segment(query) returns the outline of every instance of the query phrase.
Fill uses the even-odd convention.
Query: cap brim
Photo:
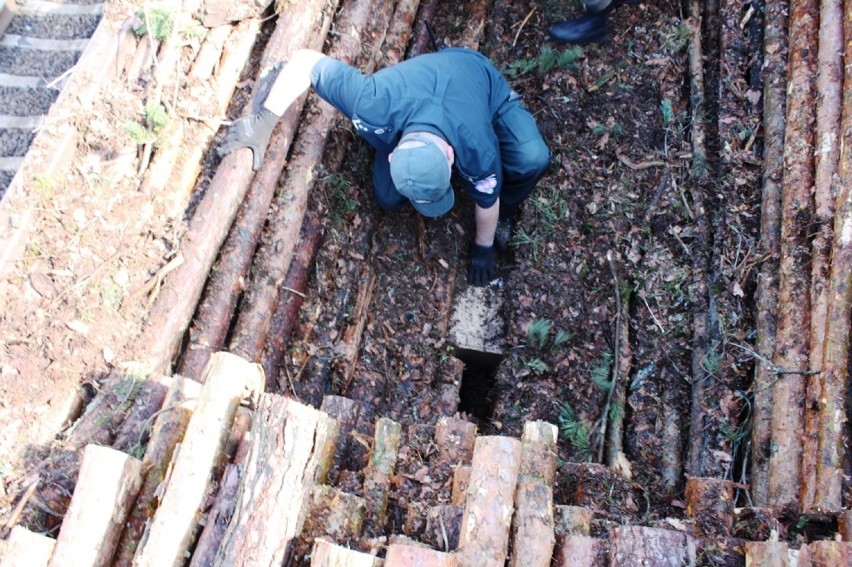
[[[428,217],[437,217],[447,213],[451,210],[454,204],[454,192],[452,187],[448,187],[447,190],[439,200],[428,203],[418,203],[412,200],[410,201],[413,207],[422,215]]]

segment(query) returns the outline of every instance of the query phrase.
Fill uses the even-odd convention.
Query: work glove
[[[486,285],[495,278],[494,255],[493,246],[480,246],[474,242],[471,247],[469,255],[468,283],[475,286],[482,286]]]
[[[260,112],[238,119],[231,124],[224,139],[217,149],[217,152],[221,158],[236,149],[244,147],[251,148],[253,155],[253,163],[252,168],[255,172],[259,169],[273,130],[280,117],[263,107]]]

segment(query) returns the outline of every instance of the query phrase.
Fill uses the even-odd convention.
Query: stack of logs
[[[451,502],[437,507],[455,507],[454,524],[442,525],[444,539],[441,551],[401,534],[369,538],[364,535],[366,526],[385,526],[401,435],[401,425],[384,418],[377,421],[359,495],[326,484],[340,439],[340,420],[327,413],[275,394],[258,394],[265,380],[260,366],[222,351],[213,355],[205,369],[203,386],[175,375],[154,422],[151,440],[141,460],[115,449],[91,444],[85,450],[80,475],[68,510],[56,540],[16,526],[11,533],[1,563],[4,567],[112,565],[167,566],[309,564],[316,567],[387,566],[510,566],[692,565],[698,553],[727,549],[744,554],[748,565],[847,565],[852,559],[852,543],[820,540],[795,550],[780,541],[745,542],[732,537],[736,517],[760,512],[733,509],[733,483],[692,477],[687,484],[687,520],[667,519],[654,526],[616,526],[606,534],[594,534],[596,489],[603,483],[612,498],[631,484],[603,465],[579,464],[574,504],[554,504],[557,427],[544,422],[527,422],[522,438],[476,435],[475,426],[453,417],[440,420],[433,435],[444,453],[451,451],[462,459],[453,470]],[[344,407],[338,400],[328,398],[326,408]],[[457,532],[457,542],[445,536]]]

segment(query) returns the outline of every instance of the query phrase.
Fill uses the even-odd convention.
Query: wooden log
[[[519,567],[526,565],[532,567],[549,567],[555,543],[554,529],[553,492],[552,486],[556,470],[556,447],[558,432],[556,426],[542,421],[525,423],[522,443],[521,466],[515,496],[515,513],[512,520],[512,545],[513,553],[509,562],[510,567]]]
[[[112,445],[115,449],[135,456],[141,457],[148,442],[154,417],[162,408],[172,384],[172,378],[159,375],[151,375],[145,379],[124,421],[116,434],[115,440]]]
[[[416,29],[413,42],[409,50],[409,58],[425,53],[436,50],[438,47],[433,45],[429,27],[432,23],[438,2],[435,0],[426,0],[420,4],[415,25]]]
[[[852,542],[852,510],[845,510],[838,516],[839,532],[843,541]]]
[[[200,392],[197,383],[190,381],[179,375],[175,375],[164,401],[161,413],[156,417],[142,462],[143,482],[121,535],[113,561],[114,567],[130,567],[146,529],[154,515],[162,493],[163,483],[176,448],[184,436],[194,409],[194,404]]]
[[[833,184],[838,167],[843,78],[843,13],[841,0],[822,0],[820,5],[816,121],[815,146],[814,207],[817,226],[812,242],[811,265],[811,315],[809,365],[810,369],[822,369],[829,298],[827,283],[830,277],[831,249],[836,191]],[[806,381],[805,432],[803,436],[802,483],[800,498],[803,511],[815,511],[814,498],[816,492],[817,464],[819,449],[819,410],[822,393],[822,374],[809,374]]]
[[[820,567],[827,566],[848,567],[852,566],[852,544],[845,542],[823,540],[821,541],[815,541],[801,546],[796,567]]]
[[[469,483],[471,470],[470,465],[462,465],[455,468],[453,476],[453,480],[451,492],[451,504],[458,506],[463,506],[465,502],[467,487]]]
[[[388,418],[380,418],[376,424],[373,445],[369,462],[364,472],[363,494],[367,508],[367,527],[380,533],[384,533],[384,528],[387,518],[387,512],[389,493],[391,486],[391,478],[395,470],[402,431],[401,425]]]
[[[238,565],[279,565],[283,563],[293,539],[300,533],[308,508],[309,498],[315,484],[324,482],[329,470],[338,431],[336,422],[324,413],[281,396],[265,394],[261,397],[254,419],[251,448],[246,460],[240,498],[216,559],[217,564]]]
[[[364,407],[362,403],[340,396],[329,395],[324,397],[320,409],[337,421],[339,430],[336,447],[335,446],[333,461],[329,476],[332,482],[336,479],[338,473],[344,465],[351,440],[351,434],[356,425]]]
[[[112,557],[126,517],[141,485],[141,461],[113,449],[90,444],[85,448],[77,484],[57,539],[55,548],[49,563],[51,567],[99,566],[108,564]]]
[[[687,549],[687,538],[683,533],[659,528],[632,526],[623,526],[612,529],[610,536],[609,558],[611,567],[638,567],[648,565],[653,565],[657,567],[678,567],[689,564]]]
[[[494,565],[503,565],[506,560],[511,520],[514,509],[513,501],[521,462],[521,443],[516,439],[497,436],[481,436],[476,441],[471,467],[471,474],[467,492],[458,553],[459,566],[480,567]]]
[[[382,567],[384,561],[374,556],[343,547],[323,539],[317,539],[314,543],[313,549],[311,555],[311,567]]]
[[[400,0],[397,4],[386,36],[383,50],[384,54],[383,67],[391,66],[403,60],[405,56],[405,51],[412,33],[413,23],[417,13],[418,8],[420,4],[420,0]]]
[[[229,350],[250,360],[260,360],[265,346],[280,287],[291,262],[305,214],[308,195],[316,183],[315,168],[321,161],[331,126],[337,120],[336,110],[324,101],[317,104],[321,112],[311,120],[310,127],[303,131],[293,150],[293,157],[288,164],[286,181],[276,197],[276,215],[268,221],[269,232],[264,239],[252,267],[252,271],[229,344]],[[339,35],[330,54],[343,61],[350,63],[356,60],[361,48],[361,34],[371,14],[377,7],[376,0],[357,0],[351,4],[347,4],[338,20]]]
[[[256,174],[237,213],[236,220],[228,235],[220,252],[217,270],[212,274],[191,330],[191,342],[181,361],[180,372],[193,377],[198,376],[212,353],[221,348],[225,341],[237,301],[242,290],[242,282],[247,277],[254,253],[264,224],[301,115],[306,95],[294,102],[278,122],[270,140],[260,171]],[[294,5],[279,17],[273,36],[262,57],[264,63],[261,69],[261,76],[276,72],[273,67],[276,63],[287,60],[300,48],[321,49],[325,36],[313,30],[317,20],[322,20],[324,1],[313,0]],[[257,108],[268,93],[255,90],[251,107]]]
[[[304,299],[310,275],[313,269],[316,256],[324,236],[324,226],[317,215],[309,213],[302,230],[302,235],[295,251],[286,277],[280,290],[275,313],[272,319],[269,336],[264,352],[262,364],[269,381],[276,381],[280,392],[290,391],[295,395],[294,387],[290,382],[291,377],[285,372],[281,372],[284,345],[289,339],[298,319],[298,314]]]
[[[852,12],[847,5],[844,10],[845,50],[845,67],[841,129],[842,135],[840,144],[841,150],[838,167],[838,194],[835,208],[834,237],[828,295],[827,327],[822,367],[822,389],[819,432],[819,453],[817,461],[817,477],[814,507],[827,511],[837,511],[842,507],[841,496],[843,485],[843,461],[847,440],[844,432],[846,416],[845,396],[849,374],[850,312],[852,304],[852,223],[852,193],[849,186],[852,182],[852,95],[852,43],[848,33],[852,28]]]
[[[386,556],[384,562],[385,567],[409,567],[413,566],[424,567],[455,567],[456,563],[455,556],[432,549],[415,546],[399,544],[393,544],[388,547]]]
[[[169,374],[181,341],[194,313],[206,278],[236,213],[236,209],[244,197],[252,171],[250,151],[236,151],[224,157],[191,220],[188,231],[182,239],[179,254],[184,260],[166,279],[148,315],[142,336],[145,342],[142,349],[153,371]],[[242,36],[248,38],[240,47],[245,53],[244,62],[252,45],[259,23],[255,22],[243,22],[247,28]]]
[[[193,62],[189,72],[189,78],[195,81],[201,82],[210,79],[213,75],[214,69],[218,65],[227,37],[231,34],[232,25],[220,25],[209,30]]]
[[[365,264],[357,281],[360,283],[351,317],[352,322],[344,329],[341,340],[338,345],[341,358],[337,361],[342,368],[339,373],[342,377],[342,385],[339,391],[344,395],[348,394],[352,379],[355,374],[365,327],[371,306],[373,294],[377,281],[377,275],[371,265]]]
[[[734,517],[734,487],[731,481],[717,479],[691,477],[687,479],[685,494],[687,517],[693,520],[694,535],[698,537],[727,537],[731,535]]]
[[[592,509],[580,506],[560,505],[556,505],[554,514],[555,518],[555,533],[558,535],[579,535],[586,536],[590,535],[591,523],[594,513]]]
[[[320,485],[315,487],[310,497],[309,507],[298,542],[295,546],[295,556],[304,556],[310,549],[313,541],[319,538],[325,538],[342,543],[351,542],[359,539],[363,532],[364,523],[366,516],[366,507],[365,500],[359,496],[345,492],[337,488],[326,485]]]
[[[763,118],[764,144],[760,248],[764,260],[758,279],[756,319],[757,340],[756,347],[758,355],[755,368],[752,439],[752,460],[751,493],[756,506],[766,506],[769,501],[769,460],[771,449],[772,384],[775,379],[771,363],[775,351],[776,315],[778,300],[778,259],[780,255],[781,192],[785,128],[787,36],[787,21],[786,2],[772,2],[767,5],[764,32],[764,114]]]
[[[772,451],[769,466],[769,503],[776,506],[798,505],[802,457],[801,435],[804,427],[805,374],[808,370],[809,342],[802,339],[810,334],[810,291],[809,262],[810,234],[812,230],[813,145],[815,121],[814,96],[817,51],[811,48],[817,42],[817,0],[791,0],[790,5],[790,47],[783,185],[779,298],[774,365],[783,373],[773,385],[772,428]]]
[[[45,535],[32,532],[21,525],[16,525],[12,529],[6,542],[5,550],[0,555],[0,567],[46,567],[55,548],[56,540]]]
[[[477,427],[475,423],[455,417],[441,417],[435,427],[435,440],[438,447],[438,458],[440,462],[461,465],[469,464],[472,458],[476,440]]]
[[[554,567],[603,567],[607,565],[607,546],[605,541],[585,535],[560,535],[557,539],[557,548],[554,558]]]
[[[214,564],[215,558],[236,506],[241,479],[239,466],[234,464],[228,464],[210,510],[206,516],[203,529],[199,537],[190,561],[190,567],[202,567]]]
[[[266,9],[273,2],[270,0],[256,1],[252,0],[205,0],[199,14],[202,22],[206,27],[213,27],[222,25],[226,23],[239,21],[252,18],[256,19],[261,17]]]
[[[229,434],[236,411],[244,392],[253,383],[263,383],[261,368],[229,353],[216,353],[210,360],[199,399],[180,448],[174,459],[174,465],[165,493],[155,514],[147,538],[135,555],[133,563],[136,567],[182,565],[192,542],[198,518],[203,508],[212,470],[217,466]]]
[[[796,567],[797,561],[791,557],[789,548],[787,544],[783,542],[773,541],[765,542],[745,542],[744,546],[746,559],[746,564],[750,567]]]

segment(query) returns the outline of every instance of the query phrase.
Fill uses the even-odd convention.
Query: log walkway
[[[54,538],[8,524],[0,565],[250,565],[381,566],[569,566],[692,565],[716,552],[751,565],[852,565],[852,518],[839,504],[840,419],[826,410],[812,419],[831,422],[820,430],[824,484],[802,488],[821,504],[822,520],[837,527],[839,537],[795,546],[779,540],[779,504],[796,505],[799,478],[767,480],[767,488],[781,483],[789,495],[764,507],[735,508],[735,482],[700,476],[686,478],[683,515],[613,526],[599,502],[639,511],[642,497],[633,483],[614,468],[595,463],[568,463],[578,479],[570,501],[554,501],[558,427],[541,421],[527,423],[521,437],[478,435],[475,424],[458,417],[460,365],[425,361],[431,374],[441,374],[442,405],[430,419],[403,427],[358,393],[371,376],[358,363],[365,322],[377,284],[375,274],[359,265],[361,288],[336,290],[344,298],[354,297],[356,307],[346,315],[348,304],[332,306],[342,337],[334,357],[324,360],[306,353],[303,366],[314,365],[330,380],[342,375],[345,396],[323,396],[312,405],[270,390],[293,383],[290,375],[268,380],[260,363],[274,338],[257,335],[258,349],[226,352],[210,344],[191,376],[169,376],[227,232],[242,221],[240,207],[253,182],[247,151],[223,158],[190,225],[159,300],[152,306],[139,353],[154,371],[132,396],[151,395],[143,416],[117,403],[83,417],[69,446],[80,454],[79,468],[64,476],[64,518]],[[159,64],[186,65],[185,75],[209,79],[208,93],[223,116],[260,30],[260,13],[222,14],[213,8],[238,11],[242,3],[208,3],[209,34],[193,62],[179,61],[177,43],[166,38],[158,47]],[[75,76],[132,81],[141,71],[153,75],[150,96],[159,96],[169,80],[152,67],[148,45],[112,24],[101,25],[91,38],[64,43],[28,42],[7,33],[0,48],[84,51],[86,44],[95,46]],[[176,184],[171,209],[184,212],[221,116],[202,126],[190,119],[169,135],[177,145],[195,148],[189,155],[160,147],[147,147],[138,185],[156,194]],[[393,14],[375,9],[383,2],[342,1],[340,14],[353,18],[376,43],[356,54],[356,46],[334,45],[342,56],[392,63],[410,39],[418,2],[397,2]],[[288,34],[291,44],[274,34],[263,55],[264,62],[285,59],[298,42],[321,46],[333,25],[327,4],[302,3],[303,13],[288,12],[276,34]],[[836,379],[846,377],[848,338],[848,270],[834,267],[831,309],[844,330],[830,333],[825,361]],[[320,231],[304,206],[311,188],[299,184],[296,226],[314,227],[314,235],[299,242],[289,233],[288,259],[314,258]],[[419,471],[400,470],[402,439],[424,437],[437,444],[433,458]],[[281,146],[290,146],[299,120],[318,120],[324,144],[336,124],[311,101],[304,114],[289,115]],[[393,503],[405,521],[391,521],[390,496],[405,479],[428,483],[444,488],[431,496],[412,492],[410,501]],[[19,251],[28,223],[26,207],[16,212],[15,231],[3,235],[0,273]],[[476,47],[488,3],[472,2],[471,18],[458,43]],[[263,290],[273,304],[300,291],[286,288],[294,266],[274,273],[274,287]],[[59,155],[75,145],[75,132],[59,128],[39,141]],[[107,415],[123,434],[74,445]],[[308,178],[326,157],[322,148],[289,174]],[[838,202],[838,227],[849,229],[848,183]],[[101,84],[93,80],[74,91],[79,101],[93,100]],[[1,127],[21,129],[35,123],[30,117],[0,117]],[[457,297],[447,282],[437,310],[447,315]],[[136,456],[131,438],[141,439],[151,423],[145,454]],[[377,248],[367,237],[349,252],[357,257]],[[27,177],[15,175],[8,200],[16,201]],[[848,260],[849,240],[837,233],[837,257]],[[284,166],[287,149],[283,148],[270,175],[275,183]],[[842,180],[849,178],[849,145],[843,146]],[[26,159],[0,162],[0,167],[28,170]],[[842,389],[834,380],[823,387],[834,402]],[[97,7],[75,12],[69,4],[63,13],[97,17]],[[322,324],[317,317],[302,329],[307,339]],[[260,221],[254,221],[250,255],[259,242]],[[250,258],[242,258],[238,285],[243,285]],[[61,160],[47,166],[57,175],[70,164]],[[338,167],[347,148],[346,140],[338,142]],[[201,3],[184,2],[184,9],[195,14]],[[0,78],[28,86],[27,78]],[[262,327],[265,336],[275,324],[269,319]],[[445,277],[454,279],[458,268],[454,263]],[[278,305],[261,310],[271,318]],[[811,501],[796,511],[810,511]]]

